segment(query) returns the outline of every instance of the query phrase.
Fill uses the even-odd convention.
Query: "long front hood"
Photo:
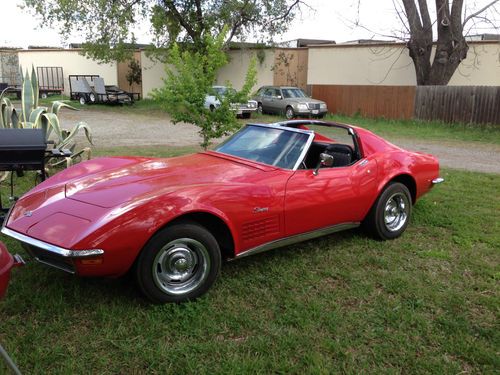
[[[187,194],[192,190],[201,189],[208,192],[222,185],[252,185],[261,180],[266,171],[271,171],[276,169],[208,152],[175,158],[165,159],[135,158],[103,158],[81,163],[58,174],[39,185],[20,199],[13,208],[6,224],[8,228],[18,232],[56,245],[69,247],[78,243],[87,235],[98,229],[102,224],[113,220],[123,213],[158,197],[167,195],[177,191]]]
[[[181,157],[166,159],[138,159],[136,163],[102,171],[88,176],[72,179],[65,184],[65,194],[67,198],[102,207],[113,207],[134,200],[142,200],[189,186],[248,183],[252,175],[261,173],[267,168],[238,162],[224,158],[218,157],[210,153],[201,153]]]

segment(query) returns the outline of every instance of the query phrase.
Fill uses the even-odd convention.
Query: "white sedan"
[[[212,92],[206,96],[204,105],[206,109],[215,110],[221,105],[220,101],[217,96],[221,97],[227,95],[225,94],[231,90],[233,94],[235,89],[224,86],[212,86]],[[257,110],[257,102],[253,100],[250,100],[246,103],[232,103],[231,107],[235,112],[238,117],[246,118],[250,118],[252,113]]]

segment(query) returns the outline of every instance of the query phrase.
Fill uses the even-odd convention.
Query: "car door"
[[[342,167],[321,168],[316,176],[312,169],[299,169],[290,178],[287,183],[286,190],[284,211],[286,236],[290,236],[325,228],[346,223],[360,223],[366,215],[376,195],[377,171],[377,165],[375,159],[363,159],[350,166]]]
[[[284,101],[282,95],[281,90],[275,87],[272,91],[272,97],[270,101],[270,105],[271,109],[272,112],[278,114],[284,113],[284,109],[282,108],[281,108]]]
[[[273,89],[269,88],[268,88],[266,89],[265,89],[262,95],[261,102],[262,102],[263,110],[266,112],[272,112],[272,97]]]

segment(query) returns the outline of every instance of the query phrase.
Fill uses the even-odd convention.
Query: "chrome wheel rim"
[[[399,231],[405,224],[408,219],[410,205],[407,196],[403,193],[398,192],[392,195],[386,202],[384,210],[384,223],[386,228],[391,232]]]
[[[289,119],[293,118],[294,117],[294,113],[292,109],[290,108],[289,107],[286,111],[286,118]]]
[[[81,97],[80,96],[79,101],[81,105],[85,105],[86,103],[85,98]]]
[[[159,251],[154,260],[152,268],[153,279],[157,287],[167,294],[174,295],[180,295],[188,293],[194,290],[202,284],[208,276],[210,265],[210,259],[208,251],[204,245],[198,241],[188,238],[182,238],[171,241],[167,244]]]
[[[261,114],[263,113],[263,109],[262,104],[259,103],[257,107],[257,111],[260,115]]]

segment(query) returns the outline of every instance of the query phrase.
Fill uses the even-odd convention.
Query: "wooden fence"
[[[440,120],[446,122],[456,122],[478,124],[500,124],[500,87],[494,86],[420,86],[416,89],[414,117],[418,119],[429,120]]]
[[[313,97],[325,101],[327,104],[329,112],[350,115],[358,113],[363,116],[370,117],[382,117],[390,119],[408,119],[413,118],[415,94],[415,86],[386,86],[364,85],[312,85],[311,92]]]
[[[325,101],[330,112],[351,115],[358,113],[367,117],[381,117],[389,119],[409,119],[414,118],[426,120],[437,120],[447,122],[457,122],[479,124],[500,124],[500,87],[494,86],[387,86],[349,85],[311,85],[310,90],[313,97]]]

